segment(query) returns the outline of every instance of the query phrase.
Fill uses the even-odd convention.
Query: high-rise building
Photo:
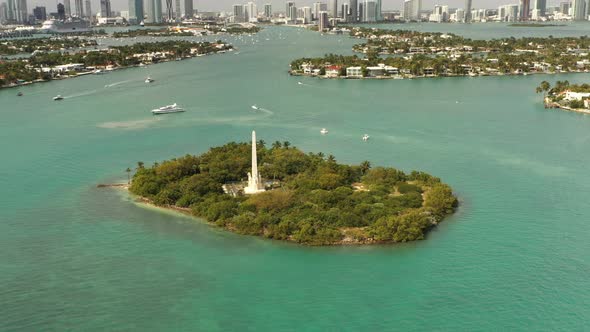
[[[110,0],[100,0],[100,16],[103,17],[110,17],[111,15],[111,7]]]
[[[359,10],[359,11],[361,15],[361,21],[364,22],[376,22],[376,8],[377,4],[375,1],[371,0],[363,0],[361,3],[361,10]]]
[[[533,10],[535,11],[539,11],[537,13],[538,16],[542,17],[546,16],[546,10],[547,0],[534,0]]]
[[[338,16],[338,0],[329,0],[328,5],[329,15],[334,18],[337,18]]]
[[[463,22],[465,17],[465,10],[461,8],[458,8],[455,13],[455,20],[458,22]]]
[[[565,15],[568,15],[571,3],[569,2],[561,2],[560,5],[560,12]]]
[[[341,17],[343,18],[344,22],[350,22],[350,7],[348,3],[343,3],[341,6]]]
[[[143,0],[129,0],[128,4],[129,8],[129,20],[131,24],[138,24],[142,22],[144,17],[144,15]]]
[[[584,0],[573,0],[572,5],[572,16],[573,20],[578,21],[587,20],[586,1]]]
[[[256,3],[252,2],[248,2],[246,6],[246,17],[248,22],[252,22],[253,23],[257,22],[257,17],[258,15]]]
[[[470,23],[472,19],[472,0],[465,0],[465,9],[463,21],[465,23]]]
[[[181,17],[182,17],[181,10],[181,0],[175,0],[175,17],[176,21],[180,21]]]
[[[312,11],[313,19],[315,20],[319,20],[319,13],[323,11],[328,11],[327,5],[326,3],[316,2],[314,4],[313,2]]]
[[[33,15],[37,21],[45,21],[47,18],[46,11],[46,7],[42,6],[36,6],[33,10]]]
[[[329,15],[327,11],[322,11],[318,13],[318,29],[320,32],[325,30],[328,29],[329,29]]]
[[[166,20],[169,22],[173,20],[174,16],[172,0],[165,0],[166,2]]]
[[[16,5],[15,0],[7,0],[7,19],[5,19],[9,22],[13,22],[15,19],[15,15]]]
[[[404,3],[403,12],[403,16],[404,20],[408,21],[413,20],[420,20],[421,5],[422,5],[421,0],[405,0]]]
[[[234,22],[237,23],[244,22],[245,20],[245,10],[244,5],[236,4],[237,5],[233,5],[233,14]]]
[[[1,4],[0,2],[0,24],[5,23],[8,21],[8,6],[6,2],[2,2]]]
[[[80,18],[85,16],[84,15],[83,0],[75,0],[75,10],[76,16]]]
[[[86,17],[91,18],[92,16],[91,4],[91,0],[85,0],[85,13]]]
[[[521,21],[525,21],[529,20],[530,6],[530,0],[520,0],[519,5],[519,20]],[[584,1],[586,0],[581,0]]]
[[[349,0],[350,12],[350,21],[353,22],[357,22],[358,20],[358,0]]]
[[[64,20],[65,18],[65,8],[63,4],[62,3],[58,3],[57,6],[57,18],[61,20]]]
[[[286,12],[285,16],[289,21],[293,21],[296,20],[296,9],[294,11],[293,8],[296,8],[295,4],[295,2],[291,1],[287,1],[286,4]]]
[[[65,12],[66,17],[71,17],[71,4],[70,0],[64,0]]]
[[[27,4],[26,0],[16,0],[16,13],[15,18],[17,23],[22,24],[28,23],[29,19],[28,15]]]
[[[185,17],[190,18],[192,18],[194,15],[194,11],[193,0],[184,0],[184,13]]]
[[[269,3],[264,5],[264,17],[267,18],[271,18],[272,16],[272,5]]]
[[[146,0],[146,22],[151,23],[161,23],[162,21],[162,0]]]
[[[376,21],[381,21],[383,20],[382,9],[382,0],[376,0],[375,17]]]
[[[301,8],[301,11],[304,24],[308,24],[312,22],[313,18],[312,15],[312,11],[311,7],[306,6]]]

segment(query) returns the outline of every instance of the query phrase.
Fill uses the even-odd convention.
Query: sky
[[[246,3],[250,0],[194,0],[194,8],[200,11],[231,11],[232,4]],[[496,8],[501,5],[518,3],[518,0],[473,0],[473,8]],[[428,9],[432,8],[434,4],[448,5],[453,8],[455,7],[459,8],[464,6],[464,0],[422,0],[422,9]],[[273,6],[273,11],[284,11],[285,4],[286,0],[256,0],[260,11],[265,3],[271,3]],[[47,6],[49,11],[55,11],[57,0],[28,0],[28,6],[32,8],[37,5]],[[382,0],[383,6],[383,10],[399,10],[402,8],[403,0]],[[111,0],[111,5],[114,11],[127,10],[129,0]],[[294,0],[297,6],[303,6],[310,5],[314,2],[326,2],[329,0]],[[91,0],[94,13],[99,6],[99,0]],[[548,5],[552,5],[559,1],[548,1]],[[347,2],[347,0],[339,0],[339,3]],[[74,5],[74,0],[70,0],[73,7]],[[59,0],[60,3],[65,0]]]

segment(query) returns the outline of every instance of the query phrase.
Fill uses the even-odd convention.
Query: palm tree
[[[282,147],[282,143],[279,141],[275,141],[272,145],[272,149],[280,149]]]
[[[263,148],[264,148],[266,143],[265,141],[261,139],[261,140],[258,141],[258,145],[259,145]]]
[[[144,162],[140,161],[138,161],[137,164],[137,169],[143,169],[144,167]]]
[[[368,161],[364,161],[360,164],[360,168],[363,175],[371,168],[371,163]]]
[[[288,149],[291,144],[289,141],[285,141],[284,143],[283,141],[283,146]]]
[[[327,161],[331,163],[335,163],[336,161],[336,160],[335,156],[334,156],[330,154],[327,159]]]
[[[125,171],[126,171],[128,179],[128,184],[130,184],[130,174],[132,170],[128,167]]]

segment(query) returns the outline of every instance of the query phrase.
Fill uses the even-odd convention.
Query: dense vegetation
[[[352,37],[367,39],[366,42],[352,46],[354,51],[365,55],[364,57],[329,54],[323,57],[295,59],[291,64],[291,72],[297,74],[303,73],[303,65],[311,64],[314,69],[322,69],[331,66],[344,67],[339,76],[345,76],[347,67],[367,67],[382,64],[398,68],[402,73],[410,75],[419,75],[452,76],[474,74],[490,75],[503,74],[516,74],[538,72],[575,72],[590,69],[590,38],[585,37],[541,38],[532,37],[520,38],[507,38],[487,40],[474,40],[452,34],[354,27],[349,30]]]
[[[590,93],[590,84],[571,84],[566,80],[564,81],[557,81],[552,88],[548,81],[543,81],[536,89],[536,93],[543,93],[548,102],[554,106],[563,106],[574,109],[580,109],[587,108],[584,104],[584,100],[589,98],[574,99],[570,100],[565,99],[567,90],[568,91],[579,93]]]
[[[372,168],[368,161],[356,166],[338,164],[333,156],[326,157],[321,153],[304,153],[286,143],[275,142],[269,149],[261,140],[258,145],[260,171],[267,181],[268,191],[252,196],[239,195],[235,197],[224,193],[222,185],[242,182],[250,168],[251,145],[244,143],[230,143],[224,146],[215,148],[200,156],[190,155],[145,167],[143,163],[139,163],[130,188],[131,192],[148,199],[156,205],[188,208],[195,215],[235,232],[312,245],[324,245],[344,243],[362,243],[403,242],[423,239],[428,231],[455,209],[457,202],[450,187],[442,183],[439,179],[424,173],[415,171],[408,174],[393,168]]]
[[[194,54],[191,50],[196,50],[198,54],[207,54],[229,49],[233,47],[220,41],[215,43],[207,42],[172,41],[164,41],[152,43],[140,43],[123,46],[114,46],[108,49],[102,50],[81,51],[72,53],[40,53],[25,59],[19,59],[0,62],[0,86],[19,81],[32,81],[38,79],[48,80],[53,78],[58,73],[48,72],[43,73],[39,68],[51,67],[73,63],[80,63],[87,67],[98,67],[111,65],[115,67],[124,67],[137,65],[144,61],[141,57],[133,57],[134,54],[141,54],[158,52],[162,53],[164,58],[153,58],[152,62],[170,59],[188,57]]]
[[[79,48],[97,46],[97,42],[94,40],[75,38],[70,38],[66,37],[62,38],[55,38],[39,38],[21,39],[7,40],[0,42],[0,55],[12,55],[22,53],[31,53],[35,51],[55,51],[67,49]]]
[[[117,32],[113,33],[113,38],[123,38],[147,36],[159,37],[180,36],[194,36],[195,34],[189,31],[175,31],[171,26],[170,28],[154,29],[140,29]],[[251,27],[233,26],[228,27],[213,25],[203,25],[201,26],[195,26],[203,29],[203,32],[215,34],[219,33],[222,34],[251,34],[259,32],[261,29],[255,26]]]

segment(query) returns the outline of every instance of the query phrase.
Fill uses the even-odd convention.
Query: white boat
[[[363,141],[368,141],[370,138],[371,137],[367,134],[366,134],[362,137]]]
[[[154,79],[150,78],[152,77],[147,77],[145,81],[145,83],[150,83],[154,82]]]
[[[322,135],[326,135],[328,132],[329,131],[325,128],[322,128],[320,132]]]
[[[88,21],[83,20],[79,19],[61,20],[49,19],[51,20],[44,21],[42,26],[39,30],[43,33],[60,34],[72,33],[76,33],[91,32],[92,30]]]
[[[257,105],[254,105],[250,107],[255,110],[259,110],[260,109]]]
[[[302,82],[298,82],[298,85],[303,85],[303,83]]]
[[[65,99],[60,95],[58,95],[52,98],[54,99],[52,100],[57,101]]]
[[[174,104],[161,107],[157,109],[153,109],[151,112],[155,115],[162,114],[175,113],[180,112],[184,112],[184,109],[180,107],[175,103]]]

